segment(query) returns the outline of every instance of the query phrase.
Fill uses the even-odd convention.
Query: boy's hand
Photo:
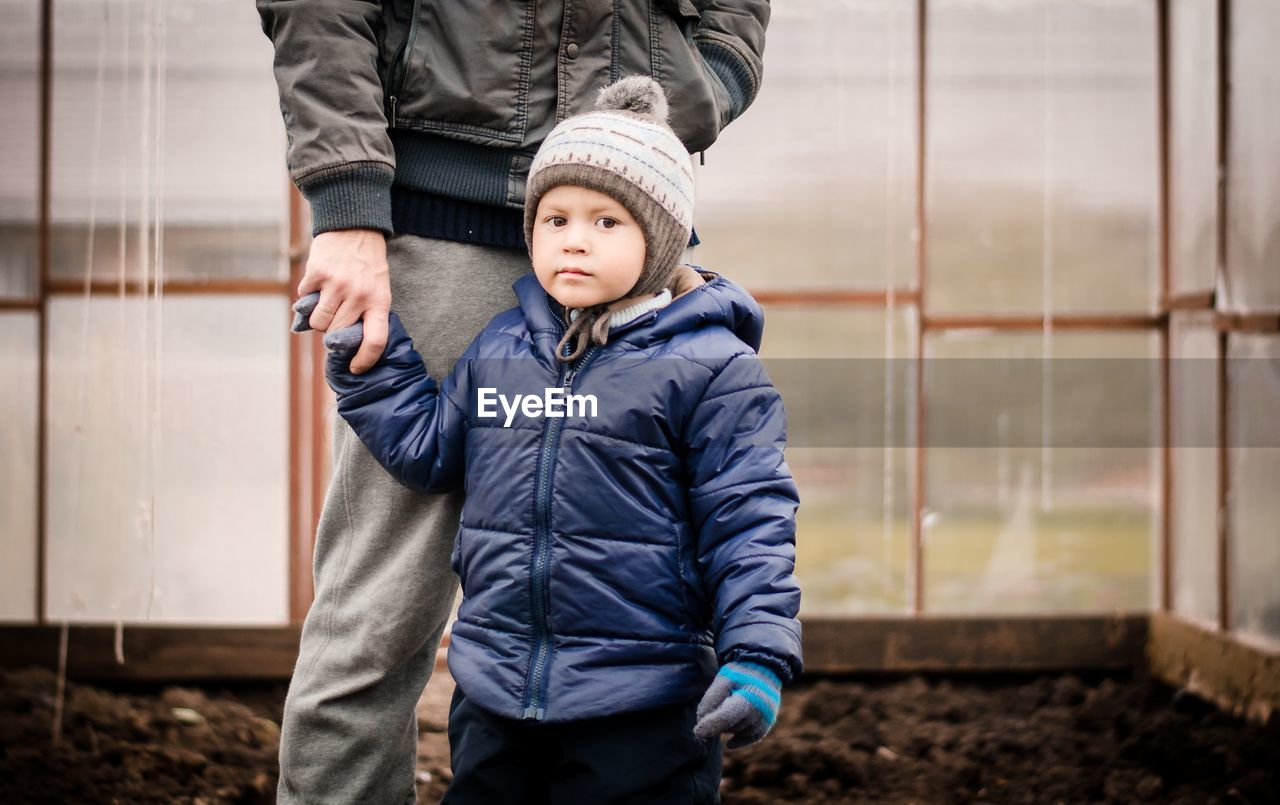
[[[359,348],[363,339],[363,323],[358,321],[352,325],[328,332],[324,339],[325,348],[345,356],[354,355]],[[309,320],[320,300],[321,293],[316,291],[298,300],[292,307],[295,315],[291,328],[292,332],[300,333],[312,330]]]
[[[775,673],[762,666],[743,662],[731,662],[722,667],[698,705],[694,735],[702,739],[710,739],[725,733],[732,733],[733,737],[726,746],[731,749],[749,745],[761,740],[769,731],[775,722],[781,703],[781,682]]]
[[[361,374],[376,363],[386,345],[391,296],[385,237],[379,231],[355,229],[324,232],[313,239],[304,277],[296,290],[303,298],[318,290],[321,296],[308,315],[308,322],[311,328],[329,333],[347,328],[363,320],[363,337],[349,368],[353,374]]]

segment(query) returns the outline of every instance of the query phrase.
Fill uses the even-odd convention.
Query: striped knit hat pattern
[[[640,278],[625,297],[647,296],[666,288],[688,242],[693,222],[694,188],[692,161],[686,149],[667,123],[668,105],[662,86],[648,76],[630,76],[601,89],[593,110],[560,122],[545,139],[530,168],[526,193],[524,222],[526,241],[530,250],[538,203],[544,194],[558,185],[581,186],[606,194],[624,206],[641,227],[645,236],[646,258]],[[581,312],[571,328],[584,334],[589,331],[601,345],[607,337],[607,315],[601,320],[606,304]],[[579,347],[585,347],[585,339],[579,339]]]

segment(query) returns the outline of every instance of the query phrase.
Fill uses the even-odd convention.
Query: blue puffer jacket
[[[799,590],[793,575],[796,489],[784,460],[785,418],[782,403],[755,353],[764,327],[760,308],[744,289],[706,271],[705,282],[662,308],[612,330],[606,347],[593,346],[568,368],[554,356],[565,325],[532,273],[514,284],[520,306],[498,315],[476,338],[448,377],[437,387],[395,316],[382,361],[363,376],[350,375],[344,359],[331,355],[327,372],[340,412],[386,469],[410,487],[436,492],[465,484],[467,495],[452,560],[465,592],[448,651],[449,669],[470,700],[502,717],[560,723],[697,699],[714,677],[718,664],[743,658],[767,664],[788,680],[801,670]],[[545,398],[547,388],[597,398],[595,417],[587,407],[562,417],[514,415],[508,427],[502,404],[477,405],[481,388],[490,400],[522,394]]]

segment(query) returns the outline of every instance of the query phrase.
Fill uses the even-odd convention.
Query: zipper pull
[[[396,96],[390,96],[390,115],[391,119],[387,123],[394,128],[395,123],[398,100]]]
[[[596,350],[597,346],[591,346],[578,360],[575,365],[568,369],[562,383],[567,393],[570,389],[572,381],[576,376],[585,366]]]

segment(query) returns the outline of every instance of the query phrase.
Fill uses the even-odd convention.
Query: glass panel
[[[1280,650],[1280,537],[1277,529],[1280,522],[1280,502],[1276,480],[1280,475],[1280,419],[1275,416],[1280,395],[1280,335],[1232,335],[1229,342],[1230,455],[1229,574],[1231,622],[1235,631]]]
[[[1171,320],[1171,407],[1172,461],[1170,510],[1173,609],[1182,616],[1214,624],[1218,618],[1218,421],[1218,336],[1213,326],[1213,313],[1174,313]]]
[[[132,0],[105,6],[95,0],[60,0],[55,6],[52,213],[55,227],[51,253],[54,277],[81,279],[90,265],[97,280],[151,277],[156,226],[162,231],[164,277],[284,279],[287,268],[282,258],[287,216],[288,180],[284,163],[284,133],[271,66],[272,50],[251,4],[197,0],[159,5],[164,20],[155,19],[156,4]]]
[[[1231,122],[1229,130],[1228,177],[1227,307],[1234,311],[1280,311],[1280,136],[1280,112],[1274,100],[1280,96],[1280,55],[1275,48],[1280,36],[1280,5],[1272,0],[1244,0],[1231,5]]]
[[[805,614],[847,614],[865,612],[901,612],[907,609],[911,500],[912,393],[914,344],[910,316],[900,310],[890,316],[878,309],[830,309],[769,306],[763,359],[787,406],[789,439],[786,458],[798,482],[802,503],[798,516],[797,573],[804,591],[803,606]]]
[[[39,218],[39,150],[40,142],[39,109],[40,3],[36,0],[0,0],[0,107],[5,111],[0,116],[0,298],[34,298],[37,293],[37,229]]]
[[[960,331],[931,335],[926,341],[926,467],[924,557],[926,609],[934,612],[1143,611],[1150,605],[1154,532],[1155,402],[1159,384],[1156,337],[1152,334],[1070,333],[1052,336]]]
[[[769,28],[766,76],[759,96],[743,118],[725,130],[698,170],[696,229],[704,244],[695,251],[695,260],[751,287],[879,287],[910,284],[914,276],[915,94],[915,4],[864,0],[810,0],[774,6]]]
[[[1000,312],[1031,311],[1142,311],[1154,308],[1157,271],[1157,137],[1154,4],[1140,0],[1100,3],[1059,0],[1031,3],[993,3],[986,0],[937,0],[929,4],[927,130],[928,299],[931,311]]]
[[[0,484],[0,557],[0,620],[32,620],[36,617],[37,531],[37,476],[38,344],[38,317],[31,313],[0,313],[0,366],[4,367],[4,382],[0,387]]]
[[[1176,293],[1214,290],[1217,260],[1218,147],[1217,42],[1217,0],[1192,0],[1170,4],[1170,211],[1171,215],[1170,252],[1172,290]]]
[[[152,299],[53,298],[50,308],[48,519],[48,608],[51,619],[168,621],[222,623],[281,623],[287,620],[287,555],[288,463],[287,338],[283,301],[277,297],[205,296]]]

